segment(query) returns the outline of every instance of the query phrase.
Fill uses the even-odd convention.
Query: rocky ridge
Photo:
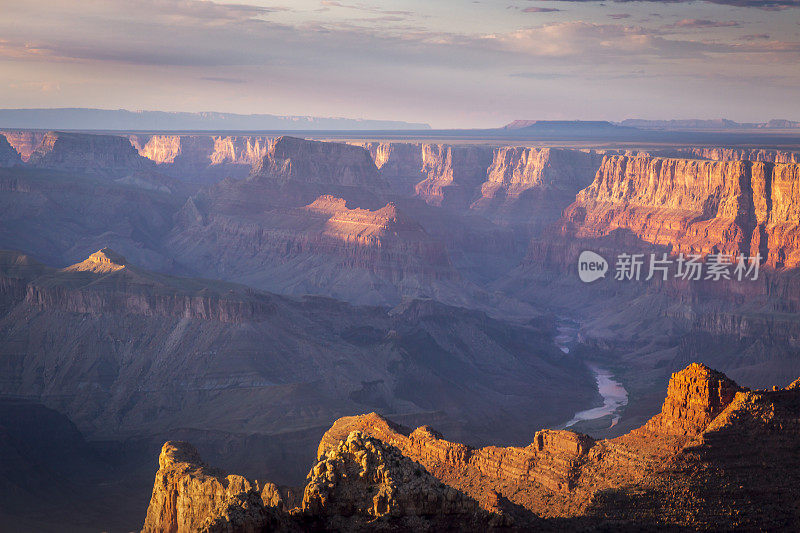
[[[402,531],[411,515],[417,519],[417,528],[430,527],[443,519],[454,528],[468,526],[556,529],[566,527],[682,527],[710,529],[783,527],[800,522],[796,506],[778,504],[796,495],[796,468],[800,463],[800,453],[789,445],[800,433],[800,388],[794,385],[770,391],[749,391],[703,365],[693,364],[672,376],[662,411],[641,428],[614,440],[599,440],[567,431],[537,431],[532,444],[524,448],[473,448],[448,441],[426,426],[411,432],[374,414],[339,419],[321,440],[317,463],[309,474],[303,502],[284,517],[322,520],[340,530],[361,530],[381,518],[383,528]],[[187,491],[183,475],[164,485],[163,468],[157,473],[152,502],[163,500],[165,491]],[[170,522],[177,513],[166,516],[151,502],[146,528]],[[767,455],[752,455],[754,442],[759,454],[769,453],[771,466],[762,472],[754,465]],[[199,510],[207,509],[204,496],[197,494]],[[234,531],[261,530],[230,524]],[[297,523],[283,523],[288,530],[297,529]],[[217,519],[213,510],[206,519]]]

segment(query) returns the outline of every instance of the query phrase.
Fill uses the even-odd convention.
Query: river
[[[581,421],[594,420],[608,416],[612,416],[610,428],[616,425],[620,418],[619,411],[628,404],[628,394],[624,387],[616,380],[611,372],[595,364],[587,363],[595,378],[599,392],[603,400],[603,405],[576,413],[571,420],[559,427],[567,428]],[[557,346],[565,353],[569,353],[572,345],[577,342],[580,323],[560,316],[558,326],[558,334],[554,340]]]

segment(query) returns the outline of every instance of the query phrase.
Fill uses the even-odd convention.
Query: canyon
[[[686,472],[707,472],[716,445],[693,452],[686,435],[699,440],[738,394],[752,394],[734,419],[756,404],[783,396],[748,392],[704,367],[692,367],[672,386],[672,373],[698,361],[755,390],[800,376],[798,262],[798,162],[796,146],[639,145],[616,143],[443,142],[435,138],[399,140],[350,136],[339,141],[264,134],[1,131],[0,136],[0,250],[0,299],[0,396],[55,411],[79,432],[86,446],[71,438],[80,457],[99,449],[135,483],[117,494],[136,495],[124,512],[127,529],[141,525],[142,490],[155,454],[165,441],[190,440],[197,448],[174,444],[164,449],[164,491],[175,482],[215,496],[199,508],[180,503],[183,528],[221,530],[248,517],[276,527],[368,528],[372,523],[439,528],[588,527],[601,522],[692,524],[677,510],[684,501],[664,487],[674,482],[684,494],[723,494],[728,480],[704,485]],[[761,255],[758,280],[620,282],[611,276],[586,285],[577,278],[577,256],[591,249],[610,261],[620,253]],[[178,520],[173,500],[163,497],[149,520]],[[556,338],[564,321],[574,325],[566,354]],[[245,477],[230,478],[200,464],[199,456]],[[720,391],[722,400],[690,399],[695,388]],[[610,382],[626,392],[606,410]],[[299,487],[316,452],[318,459],[306,490]],[[679,470],[656,469],[653,456]],[[734,508],[753,504],[737,492]],[[673,502],[657,512],[651,502]],[[660,392],[670,382],[667,401]]]
[[[98,441],[118,439],[160,440],[164,434],[185,433],[210,449],[227,442],[222,449],[292,443],[291,451],[267,459],[267,464],[243,456],[241,465],[250,470],[267,469],[283,480],[298,478],[298,458],[312,451],[319,430],[337,418],[353,412],[373,410],[410,420],[437,422],[448,434],[470,442],[485,442],[500,435],[511,443],[526,439],[527,429],[511,422],[522,414],[530,423],[548,425],[566,418],[596,396],[591,376],[578,359],[567,357],[552,343],[546,318],[523,325],[494,319],[478,311],[447,306],[431,300],[410,300],[394,308],[356,307],[329,298],[281,296],[219,281],[172,277],[139,268],[111,249],[102,249],[81,262],[63,269],[50,268],[24,255],[4,252],[0,258],[1,318],[0,348],[4,362],[0,391],[3,395],[37,402],[67,415],[87,439]],[[574,391],[569,400],[556,399],[555,384],[568,384]]]

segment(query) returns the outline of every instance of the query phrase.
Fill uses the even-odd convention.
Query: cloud
[[[363,4],[348,4],[334,0],[321,0],[320,4],[324,7],[328,8],[332,7],[348,9],[383,15],[391,15],[397,17],[406,17],[411,16],[415,13],[407,10],[389,10]]]
[[[738,38],[739,40],[748,41],[764,40],[768,40],[772,37],[768,34],[748,34],[750,35],[745,35]]]
[[[626,13],[619,13],[617,14],[609,14],[608,17],[613,19],[616,20],[626,19],[631,17],[631,15]]]
[[[717,21],[705,19],[683,19],[671,24],[663,26],[666,28],[681,28],[685,29],[708,28],[741,27],[741,23],[734,21]]]
[[[562,11],[561,9],[553,8],[532,7],[528,7],[521,10],[526,13],[547,13],[558,12]]]
[[[771,11],[781,10],[800,7],[800,0],[704,0],[705,2],[735,7],[754,8]],[[652,2],[678,4],[681,3],[692,3],[696,0],[612,0],[617,3],[640,2]],[[606,1],[604,0],[546,0],[549,1],[572,2],[589,2],[596,3]]]

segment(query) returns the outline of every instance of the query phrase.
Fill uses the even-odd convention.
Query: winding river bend
[[[593,420],[608,416],[612,416],[610,428],[616,425],[620,418],[619,412],[628,402],[628,393],[620,383],[613,379],[613,373],[595,364],[587,364],[595,376],[599,392],[603,400],[603,405],[576,413],[572,419],[559,427],[568,428],[579,422]],[[557,346],[565,353],[570,353],[570,346],[577,342],[578,331],[580,326],[577,322],[564,318],[559,318],[558,333],[554,340]]]

